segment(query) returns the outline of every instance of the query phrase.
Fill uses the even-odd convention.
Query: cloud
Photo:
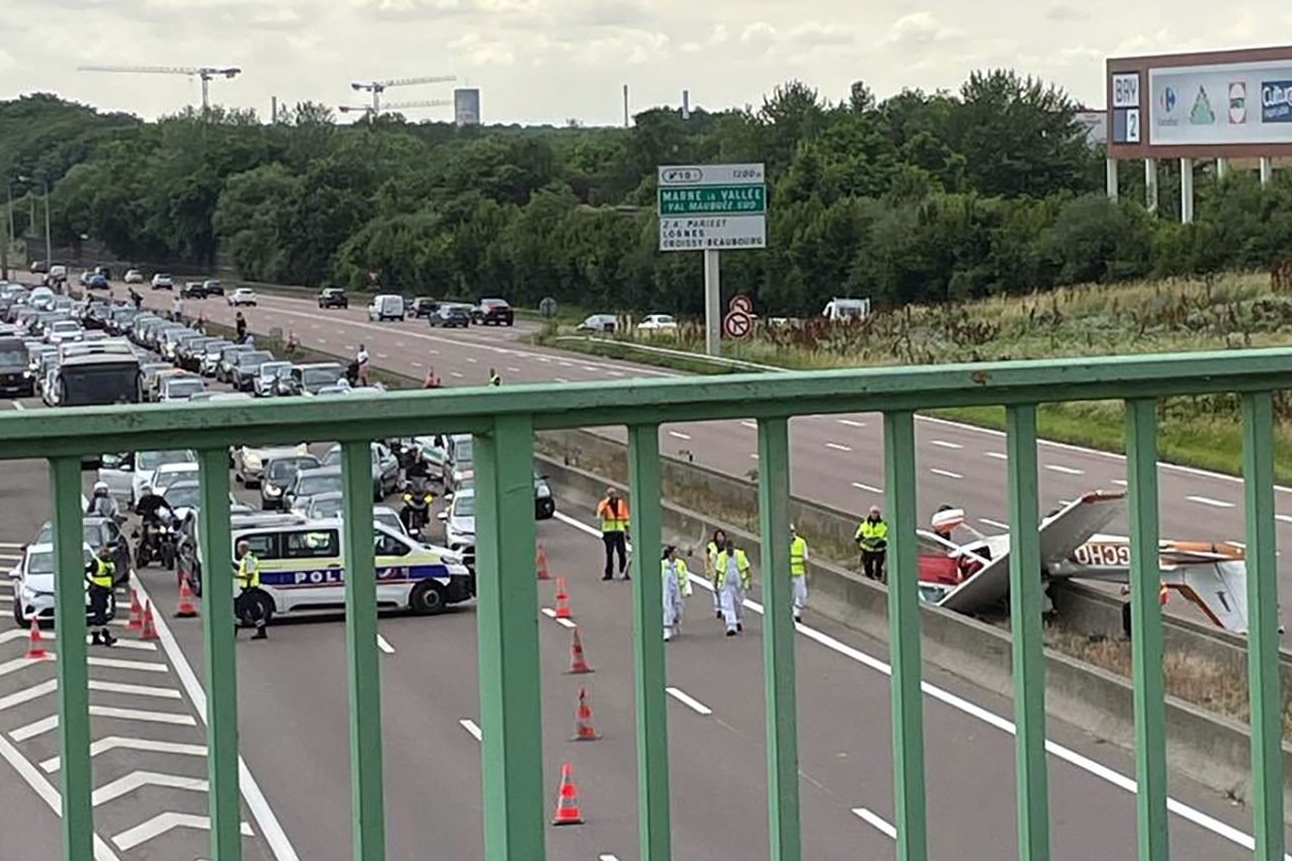
[[[1057,22],[1080,22],[1090,20],[1090,14],[1086,10],[1060,3],[1049,8],[1045,14],[1046,20]]]
[[[917,12],[900,17],[891,27],[881,43],[887,47],[923,47],[960,38],[964,33],[956,28],[943,25],[931,12]]]

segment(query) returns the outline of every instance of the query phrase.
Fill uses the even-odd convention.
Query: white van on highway
[[[382,294],[374,297],[368,308],[368,315],[370,320],[376,322],[387,320],[404,320],[406,315],[404,299],[401,295],[389,294]]]

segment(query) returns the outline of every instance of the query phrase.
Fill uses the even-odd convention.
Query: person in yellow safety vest
[[[883,519],[878,506],[871,506],[867,518],[860,523],[855,535],[861,554],[861,563],[863,572],[866,577],[873,580],[882,580],[887,545],[888,525]]]
[[[1132,637],[1131,618],[1131,601],[1129,599],[1123,603],[1122,612],[1122,623],[1125,636],[1129,641]],[[1169,590],[1165,583],[1160,581],[1158,594],[1160,607],[1165,607],[1169,601],[1170,597]],[[1120,593],[1124,596],[1129,596],[1130,592],[1129,586],[1123,586]]]
[[[805,539],[797,533],[795,526],[790,524],[790,572],[792,589],[793,611],[795,622],[801,621],[803,610],[807,607],[808,596],[806,570],[806,566],[809,555],[808,545]]]
[[[257,593],[260,585],[260,576],[258,559],[251,553],[249,544],[245,539],[237,543],[233,574],[240,589],[235,598],[235,612],[239,621],[252,621],[257,631],[252,639],[258,640],[267,639],[267,622],[265,609]],[[235,623],[235,639],[237,630]]]
[[[750,564],[744,551],[736,548],[732,539],[727,538],[724,547],[715,558],[715,569],[717,573],[717,584],[720,591],[727,636],[734,636],[743,630],[742,617],[745,594],[751,583]]]
[[[693,590],[690,581],[688,568],[684,560],[678,558],[676,545],[669,545],[663,551],[661,570],[663,593],[663,611],[664,641],[670,641],[680,630],[680,624],[683,616],[684,599],[691,596]]]
[[[108,616],[109,599],[113,593],[115,565],[112,561],[112,550],[104,545],[87,563],[85,573],[88,589],[91,617],[89,625],[92,631],[92,644],[112,647],[117,641],[110,631],[108,624]]]
[[[627,536],[630,516],[627,502],[620,498],[615,488],[608,487],[605,498],[597,505],[596,514],[601,520],[601,526],[605,551],[605,565],[602,579],[608,581],[613,579],[613,557],[617,552],[619,559],[619,572],[625,580],[630,579],[627,570]]]
[[[712,595],[715,618],[722,619],[723,615],[721,604],[721,596],[715,564],[718,555],[725,546],[727,538],[725,531],[720,529],[715,529],[711,541],[707,544],[705,559],[705,573],[707,578],[713,585]]]
[[[501,378],[494,368],[490,368],[489,375],[489,386],[501,386]]]

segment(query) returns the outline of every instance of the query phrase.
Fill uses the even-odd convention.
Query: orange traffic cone
[[[568,602],[569,598],[566,588],[565,580],[562,576],[556,579],[556,592],[555,597],[556,603],[555,614],[555,618],[571,618],[571,613]]]
[[[130,612],[128,627],[129,630],[139,631],[142,630],[143,618],[143,608],[139,601],[137,590],[132,586],[130,592],[131,597]]]
[[[33,615],[31,622],[29,637],[29,646],[26,656],[27,659],[38,660],[46,659],[51,657],[43,645],[38,619]]]
[[[572,631],[571,656],[568,674],[584,674],[594,672],[589,666],[586,661],[578,628],[576,627]]]
[[[141,635],[141,640],[155,640],[159,638],[156,629],[150,599],[145,604]]]
[[[189,579],[186,573],[181,581],[178,606],[175,615],[179,618],[189,618],[198,616],[197,611],[193,601],[193,595],[189,583]]]
[[[537,549],[536,561],[537,575],[537,580],[551,580],[549,571],[547,558],[544,547],[540,544]]]
[[[590,741],[599,739],[600,735],[596,731],[592,722],[592,711],[587,701],[586,688],[580,688],[576,716],[576,734],[572,741]]]
[[[556,826],[584,823],[579,806],[577,788],[572,778],[572,767],[570,763],[563,763],[562,772],[557,809],[552,824]]]

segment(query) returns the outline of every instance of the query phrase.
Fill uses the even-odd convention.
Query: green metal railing
[[[915,409],[1004,404],[1007,422],[1019,853],[1027,861],[1049,859],[1049,833],[1037,497],[1037,404],[1059,400],[1125,400],[1130,512],[1138,859],[1168,859],[1162,625],[1159,609],[1156,398],[1227,391],[1241,393],[1247,539],[1253,829],[1257,859],[1283,858],[1284,844],[1275,546],[1272,391],[1292,386],[1292,349],[681,379],[396,393],[370,398],[63,410],[0,414],[0,459],[48,458],[52,468],[59,595],[79,594],[82,584],[80,457],[102,451],[196,449],[201,463],[203,559],[224,559],[230,552],[227,452],[230,445],[339,440],[343,447],[353,840],[355,861],[383,861],[385,854],[381,727],[371,506],[370,439],[438,432],[475,434],[479,654],[485,859],[489,861],[542,861],[548,795],[543,781],[537,588],[533,568],[532,447],[536,430],[626,424],[631,487],[636,500],[659,499],[661,481],[658,429],[665,422],[757,418],[758,432],[765,674],[770,857],[778,861],[801,860],[793,629],[788,571],[789,419],[795,415],[882,411],[888,514],[896,539],[890,553],[889,604],[897,859],[927,859],[919,604],[914,534],[917,527]],[[633,579],[640,853],[643,861],[672,858],[660,577]],[[93,858],[85,616],[79,600],[57,604],[63,861]],[[221,614],[206,612],[204,616],[212,850],[215,861],[241,861],[234,631]],[[637,503],[630,524],[639,547],[660,545],[659,506]],[[232,605],[232,583],[213,562],[203,595],[208,607]]]

